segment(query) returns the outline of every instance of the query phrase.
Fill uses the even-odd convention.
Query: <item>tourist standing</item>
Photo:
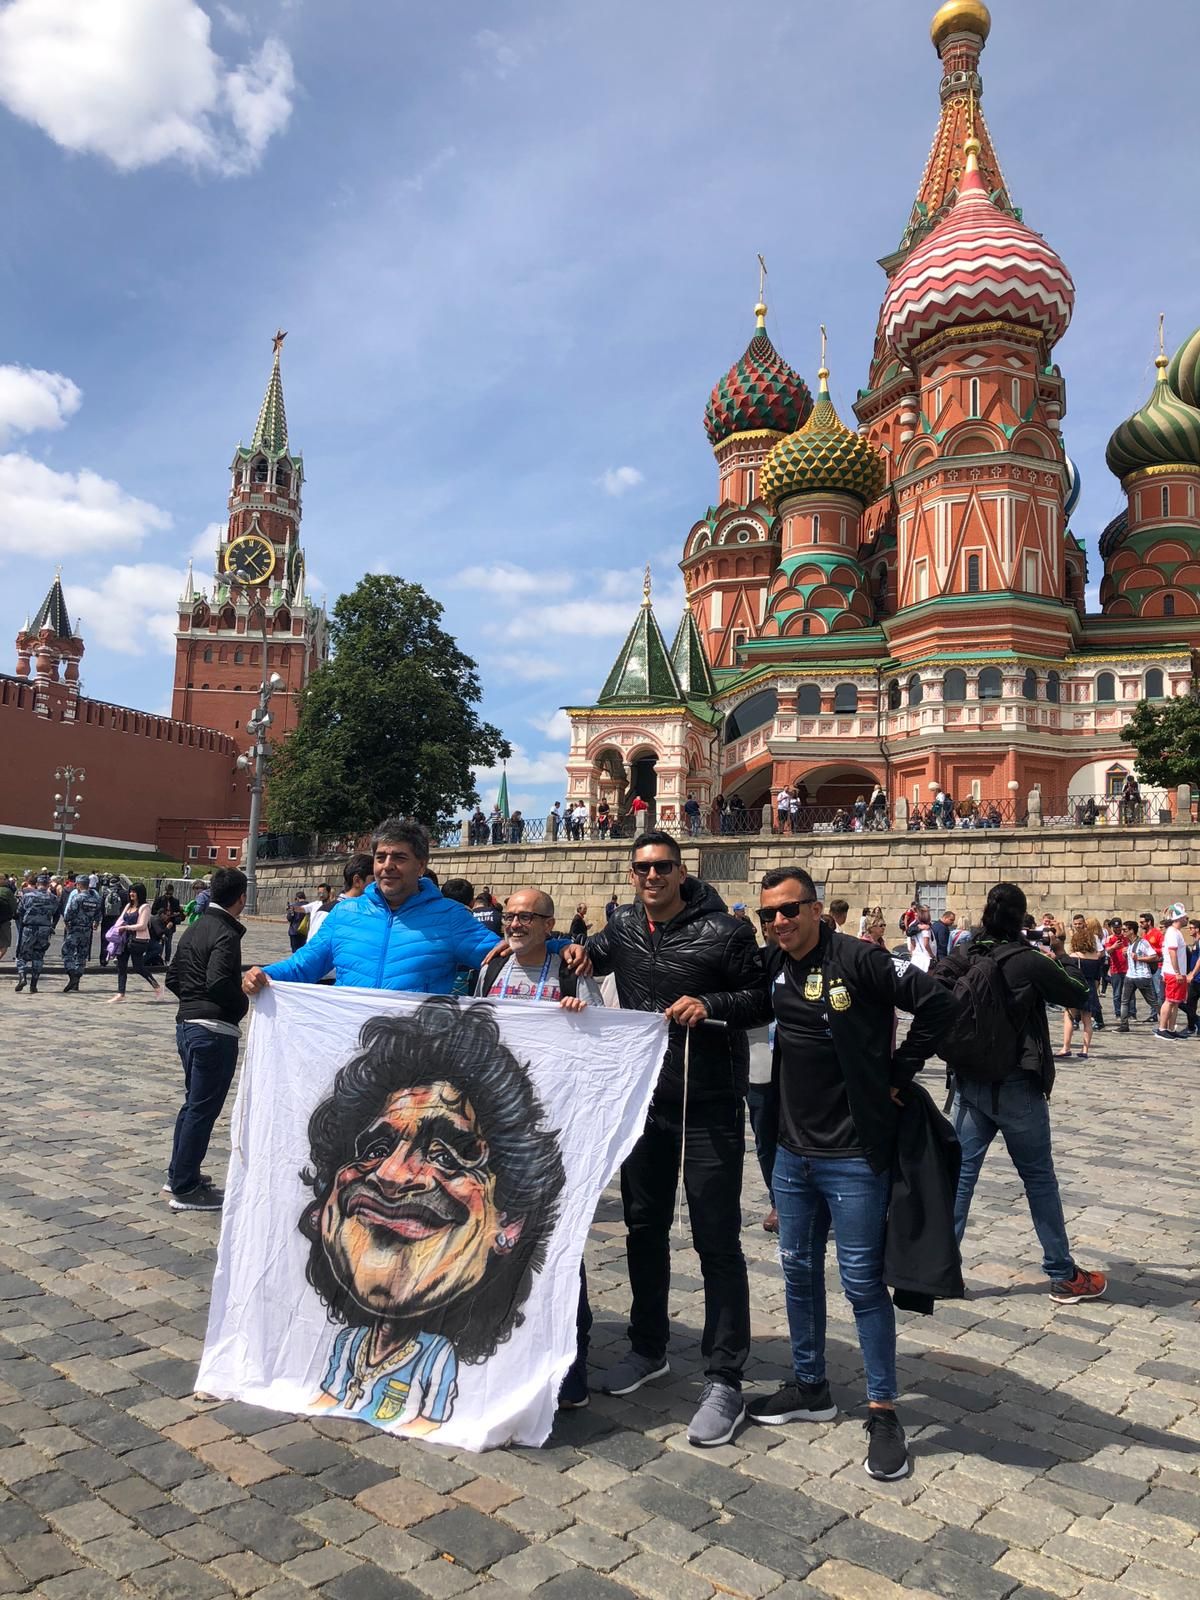
[[[951,945],[951,936],[956,924],[956,914],[952,911],[944,911],[937,919],[931,922],[930,927],[935,956],[938,959],[944,958],[949,952]]]
[[[126,907],[110,935],[110,944],[118,929],[122,938],[117,954],[118,992],[110,998],[109,1004],[125,1001],[127,980],[130,967],[152,987],[155,1000],[166,1001],[169,997],[148,969],[147,964],[151,948],[150,911],[145,884],[135,883],[129,889]]]
[[[866,1472],[876,1479],[904,1478],[910,1470],[904,1431],[897,1417],[896,1328],[893,1303],[883,1278],[885,1235],[901,1095],[957,1016],[953,994],[910,963],[899,973],[886,952],[829,928],[811,876],[799,867],[771,870],[762,879],[759,917],[775,938],[765,955],[765,995],[776,1020],[776,1047],[768,1114],[778,1130],[772,1190],[777,1218],[794,1373],[774,1394],[753,1401],[748,1410],[756,1422],[830,1421],[837,1413],[826,1378],[824,1266],[828,1233],[832,1225],[843,1288],[853,1310],[866,1376],[868,1403]],[[894,1044],[897,1006],[913,1014],[912,1025],[900,1046]]]
[[[0,882],[0,959],[5,958],[12,943],[12,930],[17,911],[17,898],[11,877],[5,876]]]
[[[569,928],[569,938],[572,943],[581,944],[586,941],[588,934],[588,926],[587,917],[588,907],[586,903],[580,902],[576,907],[575,913]]]
[[[1175,903],[1165,908],[1162,944],[1163,1000],[1154,1036],[1175,1041],[1188,1035],[1176,1032],[1176,1021],[1179,1007],[1186,1002],[1190,971],[1186,941],[1183,930],[1187,922],[1187,913],[1182,903]]]
[[[1107,930],[1102,941],[1108,965],[1108,976],[1113,998],[1114,1020],[1120,1023],[1124,982],[1128,968],[1127,954],[1128,943],[1120,918],[1112,918],[1107,925]]]
[[[590,978],[578,975],[562,964],[560,956],[549,951],[547,941],[553,932],[555,911],[553,899],[535,888],[524,888],[508,896],[502,917],[503,930],[512,954],[496,954],[480,973],[476,994],[496,1001],[515,1000],[557,1002],[566,1011],[581,1011],[589,1005],[604,1006],[599,986]],[[586,1273],[581,1261],[576,1321],[577,1337],[575,1357],[562,1382],[558,1397],[559,1409],[579,1409],[588,1406],[587,1363],[592,1316],[588,1299]]]
[[[241,983],[241,943],[246,927],[238,920],[245,905],[247,878],[237,868],[222,868],[213,873],[210,903],[201,917],[185,929],[165,980],[168,989],[177,997],[176,1042],[184,1074],[185,1098],[177,1116],[167,1181],[173,1211],[215,1211],[221,1209],[223,1194],[201,1171],[215,1122],[222,1110],[234,1075],[242,1020],[249,1004]]]
[[[604,907],[605,919],[606,923],[610,920],[617,909],[619,904],[619,899],[615,890]]]
[[[1165,998],[1164,993],[1162,965],[1163,932],[1157,925],[1152,913],[1139,914],[1139,926],[1142,937],[1153,947],[1155,958],[1152,964],[1152,977],[1154,992],[1154,1007],[1155,1017],[1159,1014]]]
[[[686,818],[689,835],[696,836],[701,832],[701,807],[693,794],[688,794],[683,807],[684,814]]]
[[[604,929],[566,954],[569,966],[588,956],[597,975],[613,974],[623,1008],[662,1012],[671,1022],[667,1052],[643,1133],[621,1170],[621,1187],[632,1298],[628,1353],[608,1371],[602,1385],[606,1393],[625,1395],[668,1373],[671,1259],[670,1232],[681,1165],[693,1236],[704,1282],[705,1314],[700,1347],[706,1359],[706,1382],[687,1434],[693,1446],[727,1443],[746,1414],[740,1386],[750,1341],[748,1280],[740,1239],[748,1049],[745,1025],[760,1009],[761,959],[751,927],[729,915],[715,890],[684,873],[678,841],[656,830],[634,840],[630,870],[637,903],[619,907]],[[729,1024],[723,1027],[701,1026],[711,1019]]]
[[[373,857],[364,852],[352,855],[345,864],[343,870],[343,890],[338,900],[359,898],[373,879]]]
[[[102,908],[100,927],[99,962],[103,968],[112,957],[108,947],[108,937],[110,929],[119,919],[122,913],[123,898],[119,884],[115,878],[109,875],[102,878],[100,889]]]
[[[58,898],[50,890],[50,874],[44,871],[38,875],[36,882],[19,896],[17,911],[20,927],[16,955],[17,981],[14,992],[21,992],[27,985],[31,994],[36,994],[58,907]]]
[[[62,950],[63,965],[69,979],[62,993],[79,991],[80,981],[90,957],[93,932],[100,922],[102,908],[99,893],[85,881],[71,893],[64,911],[64,936]]]
[[[152,919],[158,919],[161,942],[161,960],[168,965],[171,959],[173,942],[177,928],[182,918],[182,906],[174,891],[174,883],[165,883],[152,904],[151,913]]]
[[[1080,1269],[1071,1253],[1052,1152],[1049,1106],[1055,1075],[1046,1011],[1047,1003],[1078,1010],[1086,995],[1086,982],[1023,941],[1026,896],[1017,884],[999,883],[989,891],[981,922],[970,947],[970,959],[991,958],[1007,995],[1013,1037],[996,1042],[997,1051],[1011,1045],[1011,1056],[1004,1060],[948,1062],[955,1090],[951,1115],[963,1152],[955,1210],[956,1232],[961,1243],[976,1183],[990,1145],[999,1131],[1023,1185],[1033,1225],[1043,1252],[1042,1270],[1050,1280],[1050,1299],[1057,1304],[1072,1304],[1102,1296],[1108,1287],[1104,1274]]]
[[[1118,1027],[1119,1032],[1128,1033],[1130,1020],[1133,1015],[1136,995],[1140,992],[1147,1004],[1150,1020],[1156,1020],[1158,1015],[1154,978],[1158,962],[1158,953],[1138,922],[1130,920],[1123,924],[1126,941],[1126,955],[1127,969],[1122,989],[1122,1011]]]
[[[317,886],[315,899],[306,905],[308,924],[306,932],[306,943],[314,938],[333,905],[332,886],[327,883],[322,883]]]
[[[303,889],[294,893],[293,899],[286,912],[287,929],[290,948],[293,955],[304,944],[308,931],[308,908]]]

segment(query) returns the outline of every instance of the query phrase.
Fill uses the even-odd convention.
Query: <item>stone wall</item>
[[[988,888],[1002,878],[1024,886],[1032,910],[1064,916],[1078,909],[1100,915],[1161,909],[1173,900],[1200,905],[1200,826],[1149,826],[1136,828],[957,830],[945,833],[820,835],[780,839],[758,835],[682,846],[686,869],[711,881],[730,904],[741,899],[754,906],[761,874],[773,866],[799,863],[830,896],[848,899],[855,917],[864,905],[882,904],[891,929],[921,884],[944,885],[944,905],[964,919],[977,920]],[[500,900],[516,888],[535,884],[551,894],[564,927],[578,901],[587,902],[594,923],[614,888],[622,901],[633,898],[628,879],[629,841],[609,843],[460,848],[436,851],[431,861],[440,878],[467,877],[478,890],[486,884]],[[312,892],[319,881],[340,882],[341,860],[264,864],[259,870],[259,913],[279,916],[297,887]]]

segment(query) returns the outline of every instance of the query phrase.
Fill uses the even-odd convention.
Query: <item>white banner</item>
[[[290,1412],[354,1416],[401,1435],[433,1434],[439,1443],[480,1451],[506,1443],[541,1444],[553,1426],[558,1386],[575,1355],[580,1261],[598,1198],[642,1130],[666,1043],[666,1023],[660,1015],[592,1008],[571,1014],[550,1003],[466,1001],[324,986],[275,984],[255,1002],[232,1125],[233,1145],[199,1391]]]

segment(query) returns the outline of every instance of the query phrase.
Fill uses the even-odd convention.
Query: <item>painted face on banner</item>
[[[497,1209],[488,1146],[478,1129],[471,1103],[444,1081],[395,1092],[355,1140],[355,1159],[340,1169],[320,1218],[321,1241],[337,1280],[362,1308],[382,1320],[412,1318],[442,1307],[479,1286],[493,1249],[504,1254],[515,1246],[521,1230],[521,1219],[506,1219]]]

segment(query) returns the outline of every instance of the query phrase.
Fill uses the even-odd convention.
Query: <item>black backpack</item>
[[[933,979],[952,991],[959,1003],[959,1016],[940,1044],[938,1052],[946,1062],[949,1075],[980,1083],[996,1084],[1013,1075],[1019,1065],[1023,1031],[1015,1017],[1013,999],[1000,969],[1004,961],[1024,947],[1020,945],[999,945],[987,949],[971,944],[934,962],[928,971]]]

